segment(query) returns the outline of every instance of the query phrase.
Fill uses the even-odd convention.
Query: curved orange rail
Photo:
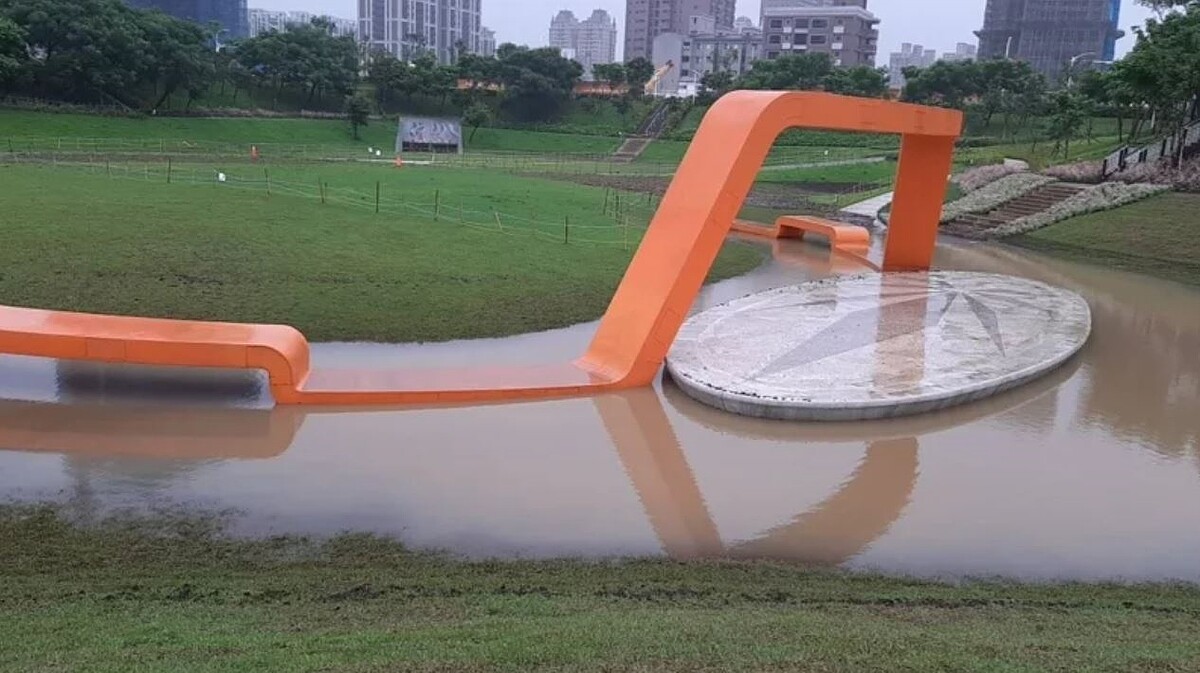
[[[568,396],[649,384],[657,374],[777,135],[792,127],[899,134],[903,135],[884,269],[925,270],[930,264],[955,140],[963,121],[959,111],[810,92],[738,92],[722,97],[706,115],[585,354],[575,362],[543,367],[447,370],[359,371],[312,369],[307,339],[292,327],[109,316],[6,307],[0,308],[0,353],[135,364],[265,369],[277,404],[388,405],[497,401]]]

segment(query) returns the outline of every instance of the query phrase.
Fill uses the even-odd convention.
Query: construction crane
[[[668,60],[665,64],[659,67],[654,74],[646,84],[644,90],[645,95],[655,95],[658,84],[664,76],[674,68],[673,62]]]

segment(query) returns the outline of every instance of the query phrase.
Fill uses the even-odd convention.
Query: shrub
[[[1150,183],[1168,185],[1177,191],[1200,192],[1200,158],[1184,162],[1178,169],[1165,162],[1138,164],[1114,175],[1111,179],[1125,183]]]
[[[1071,182],[1095,184],[1101,182],[1102,161],[1083,161],[1067,164],[1063,164],[1049,167],[1041,171],[1044,175]]]
[[[1137,201],[1170,189],[1169,185],[1149,184],[1130,184],[1110,182],[1090,187],[1052,206],[1046,210],[1010,222],[988,233],[988,237],[1005,237],[1029,232],[1072,217],[1098,211],[1111,209]]]
[[[1023,169],[1007,164],[992,164],[969,169],[959,175],[952,177],[952,181],[957,184],[964,192],[969,193],[1009,175],[1023,171]]]
[[[954,201],[947,203],[943,208],[941,223],[949,222],[965,214],[989,212],[1006,202],[1019,197],[1055,179],[1040,175],[1021,172],[1002,177]]]

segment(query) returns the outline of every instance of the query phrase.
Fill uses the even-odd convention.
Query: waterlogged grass
[[[852,671],[1192,671],[1200,667],[1200,589],[1182,586],[1018,585],[1001,583],[940,584],[766,563],[636,561],[616,562],[464,562],[409,552],[394,542],[363,536],[344,536],[320,543],[296,539],[233,541],[219,536],[217,521],[171,516],[137,520],[109,520],[90,528],[73,527],[54,508],[5,506],[0,515],[0,671],[86,670],[94,672],[142,670],[203,671],[718,671],[743,670]]]
[[[548,329],[593,319],[602,314],[641,237],[639,221],[604,213],[605,190],[484,171],[375,167],[271,167],[271,194],[261,167],[226,166],[228,183],[216,183],[214,167],[178,167],[173,184],[165,183],[165,166],[113,166],[113,178],[99,165],[90,173],[66,168],[0,167],[0,207],[4,245],[0,247],[0,303],[77,311],[295,325],[313,340],[426,341],[495,336]],[[732,243],[721,255],[710,277],[721,278],[746,272],[761,261],[760,251]],[[326,205],[320,204],[318,180],[328,184]],[[381,190],[381,213],[374,213],[375,182]],[[202,184],[180,184],[190,178],[204,178]]]
[[[1007,240],[1020,245],[1106,266],[1148,274],[1200,286],[1200,240],[1197,236],[1197,213],[1200,209],[1200,194],[1166,193],[1121,208],[1075,217],[1028,234]]]

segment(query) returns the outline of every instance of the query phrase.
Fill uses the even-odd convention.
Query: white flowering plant
[[[1069,218],[1088,213],[1116,208],[1170,190],[1170,186],[1157,184],[1129,184],[1109,182],[1090,187],[1058,203],[1043,211],[1017,219],[988,232],[987,236],[993,238],[1006,237],[1030,232]]]
[[[1024,171],[1022,167],[1015,165],[1002,163],[982,166],[969,169],[960,174],[952,177],[952,181],[958,185],[964,193],[971,193],[1004,177]]]
[[[1022,172],[1008,175],[1000,178],[967,194],[961,198],[944,205],[940,222],[945,223],[967,214],[988,212],[1011,200],[1018,198],[1039,187],[1056,180],[1045,176]]]

